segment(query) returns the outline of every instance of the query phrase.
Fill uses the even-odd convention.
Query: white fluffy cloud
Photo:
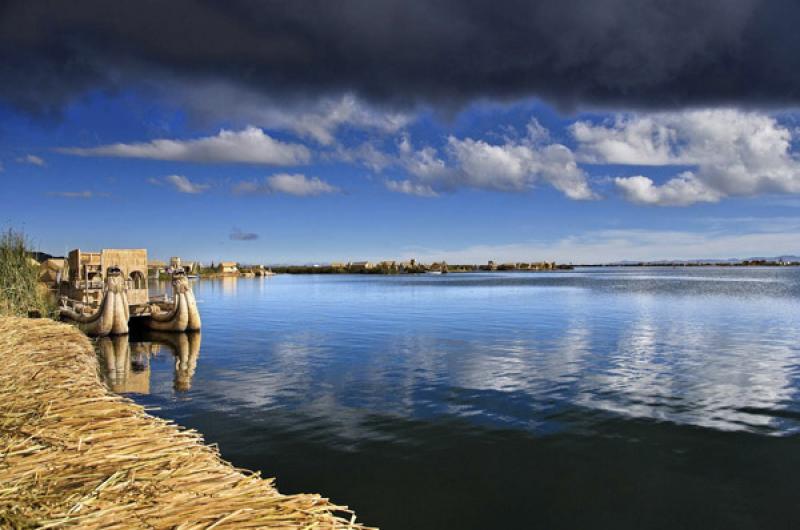
[[[310,150],[301,144],[284,142],[273,138],[257,127],[248,127],[239,131],[221,130],[218,135],[188,140],[157,139],[149,142],[133,143],[120,143],[88,148],[61,148],[59,152],[81,156],[106,156],[196,162],[226,162],[277,165],[296,165],[308,163],[311,157]]]
[[[193,194],[199,194],[207,190],[211,185],[196,183],[184,176],[180,175],[170,175],[165,177],[164,176],[163,182],[172,186],[180,193]],[[150,182],[157,185],[161,185],[162,181],[155,179],[150,179]]]
[[[309,137],[324,145],[331,145],[335,143],[335,133],[343,127],[352,127],[386,133],[395,133],[412,121],[411,115],[380,110],[367,105],[350,95],[333,99],[323,99],[312,105],[305,104],[295,108],[288,109],[278,106],[262,107],[260,112],[254,113],[266,127],[289,130],[303,136]]]
[[[453,171],[443,160],[439,158],[437,150],[429,146],[424,147],[418,150],[414,149],[408,136],[404,134],[398,143],[399,159],[400,164],[413,176],[425,182],[444,183],[452,178]]]
[[[590,188],[584,171],[579,167],[571,150],[563,145],[549,142],[547,131],[534,120],[527,128],[528,134],[520,139],[508,138],[496,145],[480,139],[449,137],[442,157],[432,146],[415,150],[406,136],[398,145],[401,165],[421,183],[435,190],[449,190],[466,187],[512,192],[527,191],[540,182],[548,183],[572,199],[581,200],[596,198],[596,194]]]
[[[715,202],[728,196],[751,196],[763,193],[800,193],[800,164],[792,148],[793,132],[768,114],[727,109],[715,109],[622,116],[601,124],[579,121],[569,128],[578,144],[577,153],[578,160],[586,163],[648,166],[690,166],[689,171],[682,171],[660,186],[647,176],[619,177],[614,181],[626,198],[640,204],[669,205],[686,205],[699,202]]]
[[[432,189],[429,185],[413,182],[409,180],[403,180],[399,181],[395,180],[387,180],[385,183],[387,189],[393,192],[419,196],[422,197],[435,197],[439,195],[436,191]]]
[[[337,146],[335,151],[327,154],[327,159],[339,162],[356,163],[364,166],[373,172],[378,173],[394,163],[394,158],[387,153],[380,150],[370,143],[366,142],[354,147],[345,147],[341,145]]]
[[[315,196],[324,194],[337,193],[340,189],[316,177],[309,178],[302,174],[290,174],[282,173],[273,175],[261,181],[248,181],[242,182],[234,186],[233,191],[238,194],[259,194],[282,193],[301,197],[306,196]]]
[[[709,187],[701,181],[691,172],[685,172],[660,185],[655,185],[652,179],[641,175],[629,177],[618,177],[613,180],[626,199],[637,204],[669,206],[685,206],[699,202],[716,202],[723,196],[720,192]]]
[[[451,155],[461,169],[460,173],[469,186],[506,191],[520,191],[531,188],[540,180],[548,183],[572,199],[582,200],[596,198],[589,187],[585,173],[578,167],[572,152],[566,147],[559,144],[537,145],[524,141],[520,143],[507,142],[501,145],[492,145],[482,140],[460,139],[449,137],[448,148]]]
[[[224,121],[253,124],[270,129],[290,131],[300,136],[312,139],[322,145],[328,146],[336,143],[336,134],[339,129],[350,127],[389,134],[398,132],[414,119],[413,114],[388,110],[368,104],[351,94],[310,100],[300,99],[296,101],[276,101],[260,93],[223,83],[202,83],[190,86],[180,85],[172,93],[177,95],[180,104],[189,108],[192,114],[213,122]]]

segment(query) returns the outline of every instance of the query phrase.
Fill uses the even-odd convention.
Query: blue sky
[[[0,31],[0,225],[22,229],[45,251],[60,254],[71,248],[146,247],[154,257],[275,263],[418,258],[473,263],[489,260],[586,262],[800,255],[800,41],[796,27],[800,4],[786,0],[637,1],[635,9],[620,0],[546,1],[375,0],[368,2],[125,2],[42,3],[11,0],[4,3]]]
[[[290,107],[247,94],[226,99],[232,105],[202,108],[202,94],[183,95],[180,101],[134,90],[113,93],[93,92],[68,104],[59,117],[37,117],[8,106],[0,106],[1,224],[24,230],[42,250],[59,255],[72,248],[145,247],[153,257],[181,256],[205,261],[226,259],[267,263],[343,261],[361,259],[446,259],[452,262],[483,262],[487,260],[556,260],[560,262],[592,262],[628,259],[717,258],[800,253],[800,179],[796,157],[796,116],[792,111],[770,112],[720,108],[657,112],[560,112],[535,98],[504,103],[476,102],[446,113],[422,105],[393,111],[349,95],[325,97]]]

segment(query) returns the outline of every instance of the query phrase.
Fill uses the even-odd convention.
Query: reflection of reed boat
[[[199,331],[182,333],[156,332],[145,332],[136,340],[130,341],[128,336],[124,335],[98,338],[97,349],[102,362],[105,379],[112,391],[119,393],[129,393],[150,394],[150,359],[157,356],[162,346],[166,347],[175,358],[174,371],[174,388],[178,393],[190,390],[193,376],[195,372],[201,343],[201,335]]]
[[[150,394],[150,357],[156,353],[151,344],[142,342],[130,343],[126,335],[118,335],[111,337],[103,337],[98,340],[97,345],[98,352],[102,360],[105,374],[105,378],[110,388],[116,393],[127,393]]]
[[[146,338],[154,343],[158,343],[167,346],[171,351],[175,358],[174,389],[179,392],[188,391],[191,387],[191,382],[196,368],[201,342],[201,331],[188,331],[184,333],[170,333],[154,331],[150,331],[145,334]]]
[[[128,333],[130,324],[136,321],[146,329],[180,332],[200,329],[201,323],[196,301],[189,280],[182,268],[176,268],[172,276],[173,298],[154,299],[149,296],[146,275],[141,271],[146,270],[147,256],[145,249],[132,250],[104,250],[99,253],[88,253],[75,250],[70,253],[68,264],[68,280],[62,282],[59,287],[61,303],[60,316],[62,320],[74,323],[89,336],[119,335]],[[121,264],[107,266],[108,262]]]

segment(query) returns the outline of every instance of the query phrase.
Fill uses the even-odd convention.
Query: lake
[[[800,528],[800,270],[795,268],[590,268],[550,273],[492,273],[384,276],[366,275],[279,276],[268,278],[205,280],[193,283],[204,323],[201,335],[131,336],[130,356],[116,356],[112,341],[101,348],[112,387],[157,410],[152,412],[202,432],[233,464],[275,476],[281,492],[318,492],[356,510],[360,521],[389,530],[495,529]]]

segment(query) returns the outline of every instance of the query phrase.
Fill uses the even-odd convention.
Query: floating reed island
[[[238,469],[222,459],[215,447],[204,444],[201,434],[150,415],[142,407],[109,391],[99,378],[98,360],[90,341],[74,327],[43,319],[0,317],[0,411],[0,528],[50,528],[77,527],[91,529],[207,529],[256,528],[334,530],[363,529],[349,510],[315,494],[281,495],[270,479],[263,479],[256,473]]]

